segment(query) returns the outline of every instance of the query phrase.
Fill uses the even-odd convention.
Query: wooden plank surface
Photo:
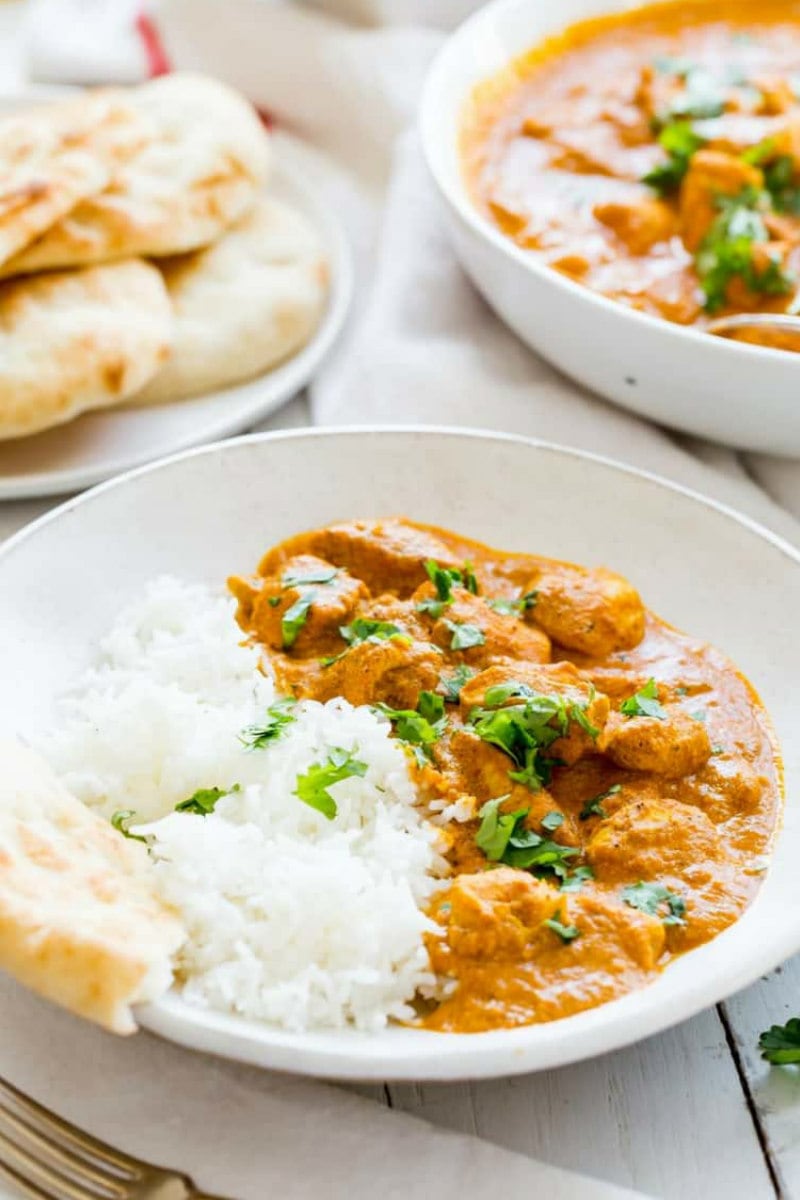
[[[773,1024],[783,1024],[791,1017],[800,1015],[800,955],[757,984],[729,1000],[722,1007],[762,1132],[765,1147],[774,1166],[781,1195],[791,1200],[800,1196],[800,1066],[772,1067],[761,1058],[758,1049],[758,1035]]]
[[[564,1069],[529,1076],[459,1085],[425,1084],[393,1085],[388,1088],[392,1104],[443,1126],[473,1133],[515,1150],[668,1200],[733,1200],[770,1200],[776,1195],[719,1014],[714,1009],[666,1033],[623,1051]]]

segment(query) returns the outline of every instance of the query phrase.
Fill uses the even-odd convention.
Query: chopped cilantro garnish
[[[663,885],[639,881],[638,883],[624,887],[621,896],[624,903],[649,915],[660,917],[664,925],[685,925],[686,904],[683,898]],[[664,915],[664,906],[666,906],[666,915]]]
[[[176,812],[190,812],[205,816],[213,812],[218,801],[225,796],[240,791],[240,784],[235,784],[231,788],[223,789],[216,787],[204,789],[199,789],[190,797],[174,806]]]
[[[485,636],[482,630],[476,626],[468,623],[458,623],[446,619],[445,625],[452,634],[450,648],[454,650],[462,650],[485,644]]]
[[[670,72],[677,75],[685,82],[683,88],[669,103],[665,111],[658,118],[660,124],[666,124],[678,118],[714,118],[722,115],[725,108],[725,85],[707,67],[682,60],[681,70]]]
[[[580,936],[580,930],[574,925],[562,923],[562,913],[559,909],[553,917],[543,922],[547,927],[557,934],[564,942],[571,942]]]
[[[499,807],[507,797],[499,797],[485,803],[479,811],[481,824],[475,837],[476,843],[490,861],[502,861],[510,839],[518,825],[527,815],[528,809],[521,809],[508,813],[500,813]]]
[[[335,784],[350,777],[362,777],[367,773],[368,765],[354,757],[354,752],[337,747],[330,750],[325,763],[313,763],[304,774],[298,775],[294,794],[305,803],[323,814],[327,819],[332,820],[337,814],[337,805],[328,789]]]
[[[773,1064],[785,1064],[800,1063],[800,1018],[794,1017],[788,1020],[785,1025],[774,1025],[760,1035],[758,1043],[762,1058]]]
[[[453,586],[459,586],[476,595],[479,590],[478,581],[471,563],[465,563],[462,570],[442,567],[433,560],[428,560],[425,564],[426,573],[436,589],[436,597],[421,601],[416,607],[418,611],[428,613],[436,619],[440,618],[445,608],[453,602]]]
[[[339,632],[342,637],[351,647],[365,642],[376,643],[384,640],[395,639],[411,642],[409,636],[406,631],[395,623],[365,618],[356,618],[348,625],[340,626]]]
[[[618,794],[621,790],[621,784],[614,784],[606,790],[585,802],[579,814],[580,820],[584,821],[589,819],[594,816],[602,818],[606,818],[608,814],[602,806],[602,802],[614,795]]]
[[[289,649],[294,645],[300,631],[306,623],[310,609],[316,597],[316,593],[312,591],[298,598],[282,616],[281,623],[282,644],[285,649]]]
[[[415,756],[420,767],[425,765],[425,761],[431,757],[431,746],[442,737],[447,721],[443,696],[424,690],[419,696],[417,710],[398,710],[383,704],[375,705],[376,709],[390,720],[394,726],[396,735],[399,740],[414,748]]]
[[[445,702],[457,704],[460,699],[461,688],[476,674],[474,669],[462,663],[454,671],[450,676],[440,675],[439,681],[444,693]]]
[[[322,567],[310,570],[304,574],[295,574],[287,571],[282,578],[282,587],[287,588],[294,588],[302,586],[318,584],[323,585],[331,584],[339,573],[339,569],[334,567]]]
[[[131,840],[137,840],[146,844],[148,843],[146,837],[132,833],[129,827],[132,819],[136,815],[134,810],[125,809],[127,810],[119,810],[112,815],[111,820],[112,826],[125,837]]]
[[[521,616],[526,611],[535,606],[539,594],[533,590],[515,599],[502,597],[498,598],[490,598],[485,601],[492,609],[502,615],[509,615]]]
[[[776,211],[800,216],[800,187],[797,176],[797,166],[795,161],[790,155],[780,155],[766,167],[764,173],[765,186],[771,197],[773,206]]]
[[[676,121],[666,126],[659,134],[659,142],[668,155],[666,160],[658,164],[642,177],[642,181],[655,189],[659,194],[664,195],[677,188],[688,170],[692,156],[706,144],[706,140],[696,133],[688,121]]]
[[[244,728],[239,736],[240,742],[249,750],[263,749],[268,743],[277,740],[288,726],[296,720],[293,711],[296,703],[294,699],[287,697],[277,701],[267,709],[266,717],[261,723],[252,725]]]
[[[517,769],[509,771],[509,777],[536,792],[549,782],[556,761],[542,754],[558,738],[567,735],[570,721],[575,721],[585,728],[593,729],[586,719],[583,707],[560,696],[535,693],[528,685],[515,680],[510,680],[486,690],[484,707],[475,710],[469,715],[473,730],[479,737],[502,750],[511,758]],[[523,702],[506,707],[497,707],[517,697]]]
[[[562,825],[565,819],[563,814],[558,811],[554,810],[549,812],[541,819],[541,827],[550,832],[554,831]]]
[[[465,562],[463,569],[463,585],[468,591],[475,595],[479,595],[479,586],[477,578],[475,574],[473,566],[470,562]]]
[[[767,295],[784,295],[792,289],[793,279],[784,269],[778,256],[773,254],[763,268],[757,267],[754,252],[755,245],[769,245],[769,234],[762,215],[769,209],[769,193],[748,185],[736,196],[718,195],[715,202],[719,212],[703,240],[695,257],[696,267],[705,298],[705,310],[710,313],[716,312],[726,303],[728,285],[739,277],[750,291]]]
[[[594,873],[590,867],[586,866],[579,866],[562,878],[560,885],[560,890],[564,892],[570,893],[579,891],[585,882],[595,877]]]
[[[562,845],[545,838],[525,827],[524,823],[528,813],[528,809],[519,809],[509,813],[500,813],[500,806],[507,797],[500,797],[484,804],[480,810],[481,824],[476,835],[476,843],[490,861],[503,863],[516,868],[530,870],[537,874],[554,874],[563,880],[568,875],[567,861],[580,853],[579,849]]]
[[[620,705],[620,712],[627,717],[650,717],[662,720],[668,715],[658,699],[658,685],[652,676],[643,687]]]

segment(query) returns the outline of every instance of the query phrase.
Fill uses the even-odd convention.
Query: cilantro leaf
[[[579,866],[562,878],[560,885],[560,890],[567,893],[571,893],[579,891],[585,882],[594,878],[594,873],[590,867],[586,866]]]
[[[313,603],[316,598],[316,592],[312,591],[298,598],[282,616],[281,623],[282,646],[286,649],[290,649],[295,643],[298,635],[308,619],[308,614]]]
[[[685,925],[686,904],[683,898],[663,885],[639,881],[638,883],[624,887],[621,894],[623,902],[632,907],[649,915],[660,917],[664,925]],[[666,915],[663,915],[663,905],[666,905]]]
[[[445,625],[452,634],[450,648],[454,650],[462,650],[485,644],[485,636],[482,630],[476,626],[468,623],[458,623],[445,619]]]
[[[623,702],[620,706],[620,712],[629,718],[639,716],[655,718],[661,720],[665,719],[667,715],[666,711],[658,700],[658,685],[652,676],[641,689]]]
[[[509,797],[503,796],[486,802],[477,813],[481,818],[481,824],[475,837],[476,843],[490,861],[502,861],[510,839],[520,821],[527,816],[528,809],[522,809],[509,813],[501,813],[498,808]]]
[[[213,812],[218,800],[226,796],[240,791],[240,784],[234,784],[230,789],[223,789],[216,787],[205,789],[199,789],[190,797],[174,806],[176,812],[190,812],[205,816]]]
[[[470,592],[475,595],[479,595],[479,585],[472,563],[466,562],[463,568],[463,586]]]
[[[773,1064],[781,1064],[800,1063],[800,1018],[795,1017],[789,1019],[785,1025],[774,1025],[760,1035],[758,1043],[762,1058]]]
[[[541,827],[550,832],[554,831],[564,823],[564,815],[558,811],[554,810],[549,812],[541,819]]]
[[[316,569],[312,569],[303,574],[297,574],[287,571],[282,578],[282,587],[287,588],[296,588],[302,586],[317,584],[325,585],[331,584],[340,572],[339,568],[331,567],[321,567]]]
[[[410,642],[410,638],[406,631],[395,623],[365,618],[355,618],[349,625],[339,626],[339,632],[342,637],[351,647],[365,642],[377,643],[383,640],[396,639]]]
[[[475,670],[462,662],[450,676],[440,675],[439,681],[444,691],[444,698],[447,703],[458,704],[462,687],[476,674]]]
[[[470,725],[477,736],[500,749],[510,757],[516,769],[509,771],[509,777],[535,792],[549,782],[556,760],[546,757],[543,753],[553,742],[567,734],[570,720],[576,720],[576,706],[569,703],[561,696],[536,693],[527,685],[514,679],[486,690],[484,707],[474,710],[470,715]],[[524,702],[506,707],[496,707],[518,697]]]
[[[537,592],[533,591],[516,598],[508,598],[504,597],[494,598],[487,598],[486,603],[495,611],[502,615],[509,615],[520,616],[535,606],[538,596]]]
[[[580,930],[574,925],[562,923],[562,913],[559,909],[553,918],[548,919],[544,923],[547,927],[557,934],[566,943],[573,941],[580,936]]]
[[[509,813],[500,812],[499,807],[507,797],[500,797],[483,805],[478,814],[481,818],[481,824],[476,835],[476,843],[490,860],[521,869],[531,870],[536,874],[554,874],[563,879],[567,876],[567,860],[581,853],[578,849],[562,845],[547,839],[525,827],[524,822],[529,810],[522,809]]]
[[[147,838],[141,835],[137,835],[131,832],[129,828],[132,819],[136,815],[134,810],[117,810],[111,817],[111,825],[125,837],[131,840],[136,840],[147,844]]]
[[[665,126],[659,135],[659,143],[667,153],[667,159],[654,167],[642,177],[642,182],[652,187],[661,195],[665,195],[677,188],[688,170],[693,155],[706,144],[706,140],[696,133],[688,121],[677,121]]]
[[[587,820],[594,816],[605,818],[609,815],[602,806],[602,801],[614,795],[618,794],[621,790],[621,784],[615,784],[603,792],[586,801],[579,814],[579,819],[583,821]]]
[[[289,725],[297,719],[293,714],[296,702],[292,697],[286,697],[277,701],[267,709],[266,718],[259,724],[255,724],[245,727],[239,736],[240,742],[249,750],[256,750],[265,748],[269,742],[277,740]]]
[[[431,692],[423,691],[419,697],[417,710],[398,710],[384,704],[378,704],[374,707],[392,722],[397,739],[417,749],[421,752],[416,755],[418,765],[425,766],[425,760],[431,758],[431,747],[442,736],[447,722],[443,697]]]
[[[297,776],[294,794],[305,803],[320,812],[329,820],[334,819],[338,811],[336,802],[330,794],[328,789],[335,784],[350,777],[364,777],[369,765],[353,757],[355,752],[336,747],[329,750],[326,762],[311,764],[305,773]]]
[[[794,280],[784,269],[777,255],[770,256],[768,264],[759,270],[754,255],[754,246],[769,244],[769,234],[762,215],[769,209],[769,193],[748,185],[736,196],[719,195],[715,201],[719,214],[712,223],[695,256],[696,267],[705,298],[705,310],[712,314],[726,304],[728,287],[732,280],[739,278],[750,291],[767,295],[783,295],[792,290]]]

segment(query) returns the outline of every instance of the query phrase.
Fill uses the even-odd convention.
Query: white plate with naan
[[[0,441],[0,500],[62,494],[79,490],[157,458],[246,430],[290,400],[309,383],[340,332],[348,310],[353,288],[352,258],[344,230],[331,207],[322,199],[334,168],[319,153],[283,131],[272,136],[272,162],[267,198],[288,204],[308,220],[318,234],[328,261],[330,284],[323,316],[310,340],[299,351],[275,367],[246,382],[171,403],[153,402],[141,407],[118,407],[87,413],[68,423],[25,438]],[[20,108],[19,98],[0,104],[0,109]],[[25,98],[28,103],[48,98],[47,92]]]

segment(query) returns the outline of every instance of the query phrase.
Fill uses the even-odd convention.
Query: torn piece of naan
[[[157,998],[171,985],[171,958],[185,938],[181,924],[156,896],[148,853],[143,843],[127,839],[70,794],[43,760],[14,740],[0,741],[0,967],[37,993],[117,1033],[131,1033],[137,1028],[130,1006]]]

